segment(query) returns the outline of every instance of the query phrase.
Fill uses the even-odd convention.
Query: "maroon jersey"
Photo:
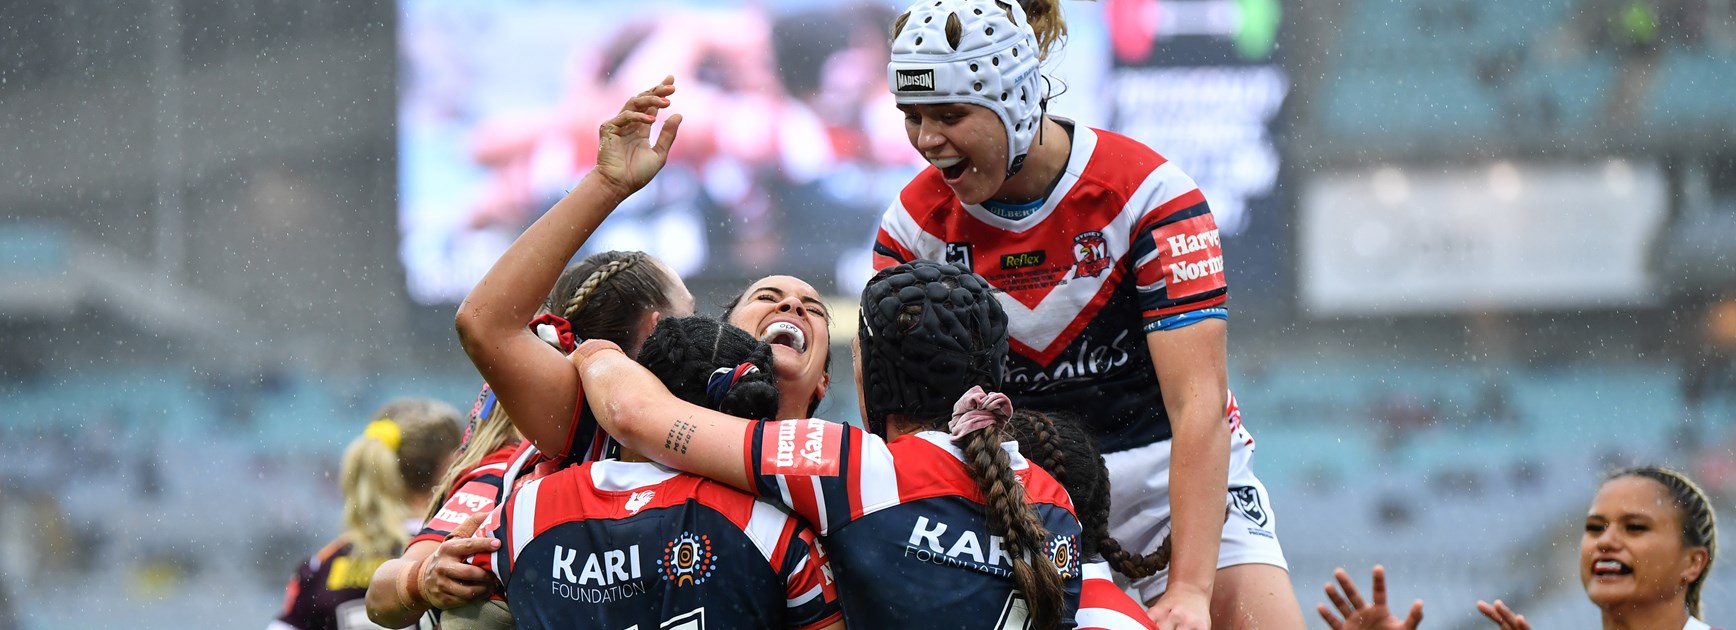
[[[364,600],[372,576],[379,565],[395,556],[361,557],[352,555],[353,547],[341,536],[312,556],[298,570],[287,586],[284,608],[276,620],[281,624],[302,630],[357,630],[379,628],[368,620]]]

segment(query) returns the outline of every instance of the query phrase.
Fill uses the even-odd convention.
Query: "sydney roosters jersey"
[[[1149,618],[1144,607],[1115,585],[1110,566],[1105,562],[1100,561],[1083,564],[1083,583],[1077,621],[1080,630],[1156,630],[1156,626]]]
[[[1027,215],[1010,219],[982,206],[961,204],[936,169],[929,167],[908,184],[883,217],[874,249],[877,270],[919,258],[964,265],[994,285],[1009,320],[1010,353],[1005,368],[1004,390],[1020,406],[1078,412],[1094,428],[1104,452],[1124,450],[1168,439],[1172,433],[1143,332],[1161,329],[1170,317],[1224,307],[1226,288],[1219,233],[1204,197],[1191,178],[1150,148],[1119,134],[1075,126],[1069,162],[1050,195]]]
[[[518,628],[708,628],[712,629],[817,628],[836,622],[842,614],[812,530],[780,508],[725,485],[651,464],[605,460],[567,468],[521,485],[490,517],[486,530],[502,544],[496,553],[473,559],[500,579]]]
[[[964,465],[961,453],[946,433],[928,432],[903,436],[889,443],[859,428],[818,419],[759,422],[748,435],[748,464],[760,496],[787,505],[817,529],[825,545],[844,609],[847,628],[901,628],[992,629],[1025,627],[1027,605],[1012,576],[1012,567],[1000,536],[990,534],[984,518],[984,500]],[[1080,528],[1067,493],[1050,475],[1023,459],[1012,442],[1002,445],[1050,537],[1043,547],[1063,576],[1068,602],[1061,627],[1071,629],[1081,581],[1078,547]]]
[[[438,542],[443,540],[468,517],[475,514],[486,514],[491,511],[499,500],[504,476],[511,461],[520,444],[508,443],[485,456],[472,468],[454,482],[450,493],[442,502],[442,507],[412,540],[410,544],[426,540]]]

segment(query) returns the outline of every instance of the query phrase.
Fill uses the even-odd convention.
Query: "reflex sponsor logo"
[[[805,420],[787,420],[776,423],[776,432],[767,431],[761,449],[772,454],[770,465],[762,472],[769,474],[812,476],[832,476],[837,474],[839,467],[838,459],[844,426],[821,419],[813,418]]]
[[[1046,259],[1046,252],[1042,250],[1034,250],[1032,251],[1001,255],[1001,269],[1015,269],[1038,266],[1044,263]]]
[[[1225,284],[1223,273],[1224,267],[1219,232],[1212,216],[1205,214],[1156,228],[1152,233],[1158,252],[1158,263],[1162,266],[1168,299],[1182,298],[1223,288]]]
[[[933,69],[914,70],[900,69],[896,71],[895,91],[904,92],[934,91],[934,73]]]

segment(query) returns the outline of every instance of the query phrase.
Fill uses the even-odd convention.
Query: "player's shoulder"
[[[906,211],[918,218],[951,206],[956,203],[956,197],[946,184],[939,170],[932,167],[926,167],[907,183],[900,192],[898,202]]]
[[[1091,128],[1085,140],[1091,145],[1080,149],[1091,152],[1086,156],[1080,156],[1076,153],[1075,158],[1080,164],[1077,173],[1082,183],[1104,187],[1130,194],[1161,168],[1169,163],[1168,159],[1149,146],[1127,136],[1114,132]],[[1176,171],[1173,167],[1165,171]]]

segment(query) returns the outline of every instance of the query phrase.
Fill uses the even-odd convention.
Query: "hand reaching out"
[[[682,118],[679,114],[670,117],[665,123],[654,145],[650,143],[650,130],[660,111],[671,104],[668,98],[675,90],[673,77],[669,76],[657,85],[630,98],[617,115],[601,125],[597,163],[593,172],[625,197],[646,186],[665,164]]]
[[[1492,621],[1502,630],[1531,630],[1523,615],[1519,615],[1509,608],[1499,599],[1492,604],[1479,600],[1476,606],[1481,613]]]
[[[1326,594],[1336,607],[1338,615],[1325,604],[1317,604],[1317,612],[1332,630],[1416,630],[1422,619],[1423,602],[1419,599],[1413,602],[1407,617],[1402,621],[1394,617],[1387,605],[1386,578],[1384,568],[1378,565],[1373,568],[1372,606],[1364,601],[1347,572],[1341,568],[1335,570],[1334,575],[1343,594],[1330,582],[1324,586]]]

